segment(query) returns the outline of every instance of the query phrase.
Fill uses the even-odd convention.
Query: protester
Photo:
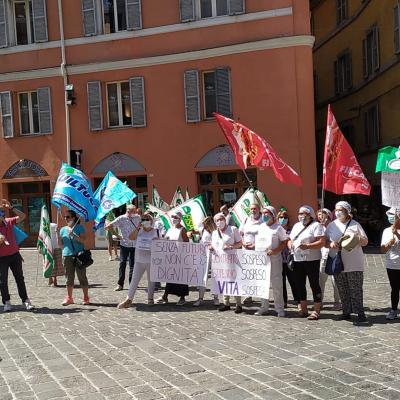
[[[250,215],[244,221],[239,228],[239,231],[242,237],[242,244],[244,249],[250,250],[254,250],[255,246],[255,239],[258,232],[259,227],[262,222],[260,207],[257,203],[250,204]],[[248,297],[244,299],[244,305],[250,305],[252,302],[252,297]]]
[[[180,297],[176,305],[181,306],[186,304],[185,296],[189,295],[189,289],[188,285],[182,284],[170,283],[166,283],[165,290],[163,296],[156,300],[160,304],[164,303],[168,303],[168,297],[170,294]],[[173,225],[166,233],[165,238],[169,240],[173,240],[181,242],[189,242],[186,229],[181,225],[182,218],[182,214],[179,212],[174,213],[176,214],[171,215],[171,218]]]
[[[226,219],[227,224],[231,226],[236,226],[234,220],[230,214],[229,209],[227,204],[225,204],[220,207],[220,212],[223,213]]]
[[[316,216],[312,207],[305,205],[299,208],[298,217],[299,221],[294,225],[290,235],[290,240],[288,245],[294,258],[294,270],[296,282],[296,291],[300,301],[300,306],[299,317],[308,317],[306,283],[307,277],[312,290],[314,305],[313,311],[307,319],[314,320],[319,320],[321,305],[321,290],[319,282],[319,276],[321,253],[321,247],[325,245],[324,227],[316,220]]]
[[[387,313],[386,318],[388,320],[394,320],[398,315],[398,309],[400,285],[400,208],[394,208],[392,207],[386,212],[388,220],[388,222],[392,225],[383,231],[381,243],[381,249],[382,253],[385,253],[385,263],[387,270],[388,277],[391,288],[391,310]]]
[[[35,309],[28,296],[24,278],[22,264],[23,260],[19,251],[19,247],[16,242],[15,234],[13,229],[16,224],[22,222],[27,216],[21,211],[12,206],[8,200],[2,199],[0,202],[0,288],[2,300],[4,306],[3,311],[8,312],[12,311],[12,306],[10,300],[10,296],[8,286],[8,270],[10,269],[13,274],[17,287],[19,296],[26,309],[30,311]],[[6,218],[6,209],[14,213],[15,217]]]
[[[355,234],[356,245],[350,252],[344,248],[341,249],[341,256],[343,263],[344,270],[335,276],[335,280],[342,303],[342,315],[339,319],[349,320],[352,313],[358,314],[357,322],[362,323],[367,321],[364,310],[363,303],[363,284],[364,256],[362,248],[368,244],[368,239],[361,225],[352,218],[351,209],[351,205],[345,201],[339,201],[335,207],[335,213],[336,219],[328,225],[326,230],[327,244],[329,247],[329,256],[333,258],[341,247],[340,242],[344,237],[345,234]]]
[[[220,252],[225,250],[238,249],[242,248],[242,242],[240,234],[237,228],[227,224],[226,219],[223,213],[217,213],[214,217],[214,221],[216,225],[217,229],[212,232],[210,251],[215,251]],[[219,311],[223,312],[224,311],[230,310],[230,296],[224,296],[224,304],[219,307]],[[235,311],[237,314],[242,312],[241,300],[241,296],[235,296],[235,300],[236,304]]]
[[[89,305],[90,303],[88,291],[88,281],[86,273],[86,268],[78,268],[76,262],[76,255],[80,252],[84,250],[85,230],[83,226],[79,224],[79,218],[75,212],[69,209],[64,216],[67,226],[62,227],[60,230],[60,239],[62,242],[63,248],[62,252],[65,271],[67,280],[66,285],[67,291],[67,295],[63,302],[63,306],[74,305],[73,294],[75,275],[76,274],[83,292],[83,305]]]
[[[282,269],[283,291],[283,296],[286,309],[288,301],[287,287],[286,284],[286,277],[288,281],[292,292],[294,301],[299,305],[299,299],[296,293],[294,271],[288,267],[288,260],[290,252],[286,245],[282,252]],[[286,233],[289,237],[291,230],[289,220],[289,216],[286,208],[281,207],[279,212],[277,216],[278,222],[285,230]]]
[[[325,269],[329,251],[328,247],[322,247],[321,250],[320,275],[320,279],[321,295],[322,295],[321,302],[323,302],[326,282],[330,277],[334,293],[334,304],[333,309],[338,311],[342,309],[340,301],[339,293],[336,285],[335,280],[333,275],[329,276],[329,275],[325,273]],[[318,221],[326,228],[332,220],[332,214],[330,210],[326,208],[318,210],[317,215]]]
[[[57,229],[58,228],[56,223],[50,223],[50,235],[53,252],[53,260],[54,266],[50,277],[48,283],[49,286],[57,287],[57,276],[65,276],[65,272],[63,264],[62,255],[62,249],[60,248]]]
[[[109,261],[113,261],[112,253],[114,249],[115,259],[117,262],[119,259],[118,255],[117,240],[116,241],[118,234],[114,231],[115,230],[111,228],[107,230],[106,231],[107,244],[109,255]],[[107,214],[106,219],[106,221],[111,222],[115,220],[116,219],[115,215],[112,210]]]
[[[134,266],[133,276],[129,286],[127,298],[117,306],[119,309],[124,308],[129,308],[131,305],[135,295],[139,283],[145,272],[147,272],[148,291],[147,289],[148,297],[148,305],[154,305],[154,295],[155,283],[151,282],[150,275],[151,253],[151,244],[152,240],[160,237],[159,231],[153,227],[153,216],[147,212],[143,214],[141,221],[141,226],[138,232],[136,230],[132,236],[136,241],[135,268]]]
[[[212,238],[212,232],[216,230],[216,225],[212,217],[206,217],[202,223],[202,229],[200,229],[200,233],[201,237],[200,242],[201,243],[208,248],[211,244]],[[205,291],[206,291],[206,287],[199,287],[199,297],[197,301],[192,306],[197,307],[203,303]],[[213,295],[214,305],[219,306],[219,300],[218,295]],[[211,258],[209,258],[208,271],[211,267]]]
[[[125,214],[118,217],[113,221],[106,221],[105,228],[107,230],[114,228],[118,228],[120,233],[118,237],[120,241],[120,256],[119,277],[117,287],[113,290],[118,291],[123,290],[125,279],[126,265],[129,258],[129,284],[130,284],[132,277],[134,267],[135,251],[135,240],[131,240],[131,235],[140,228],[140,217],[136,213],[136,207],[133,205],[127,205]]]
[[[278,317],[285,317],[283,292],[282,269],[282,257],[281,253],[289,240],[284,228],[277,222],[277,213],[274,207],[268,206],[263,208],[262,213],[262,220],[263,222],[259,227],[258,233],[256,237],[255,246],[255,251],[265,251],[270,258],[271,267],[270,280],[273,292],[275,310]],[[269,309],[269,298],[261,300],[261,306],[255,315],[259,316],[267,314]]]

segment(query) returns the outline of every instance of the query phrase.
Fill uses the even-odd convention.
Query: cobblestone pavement
[[[47,287],[45,280],[40,277],[35,285],[37,258],[36,252],[27,250],[23,252],[28,291],[38,310],[34,313],[27,312],[19,305],[10,313],[0,313],[0,399],[82,399],[86,400],[113,399],[194,399],[198,400],[291,399],[400,399],[400,382],[399,321],[387,323],[384,316],[390,301],[389,287],[380,255],[369,255],[365,283],[365,304],[373,326],[366,327],[354,326],[350,321],[334,321],[336,313],[330,310],[330,303],[326,306],[319,322],[295,318],[296,308],[291,304],[288,314],[289,318],[281,319],[274,316],[254,317],[252,309],[238,316],[231,312],[219,313],[213,306],[209,294],[207,304],[199,309],[193,308],[191,303],[179,308],[173,304],[149,307],[144,304],[147,296],[143,289],[139,290],[136,306],[128,310],[118,310],[115,305],[125,297],[126,292],[114,292],[118,267],[118,262],[109,262],[105,251],[93,252],[96,262],[88,271],[92,306],[81,306],[81,291],[76,289],[75,298],[76,304],[68,307],[61,306],[65,291],[65,279],[60,279],[60,288]],[[10,284],[14,305],[19,301],[14,284]],[[332,299],[332,289],[327,282],[327,300]],[[191,292],[190,301],[196,300],[196,292]]]

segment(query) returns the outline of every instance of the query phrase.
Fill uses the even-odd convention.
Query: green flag
[[[37,246],[39,252],[43,257],[43,274],[45,278],[49,278],[51,275],[54,267],[53,248],[51,240],[50,225],[50,221],[48,212],[47,207],[43,204],[41,212],[39,233],[38,237]]]
[[[162,210],[167,211],[170,209],[169,205],[162,199],[158,192],[157,188],[153,185],[152,194],[152,205]]]
[[[378,155],[376,167],[376,173],[381,172],[400,172],[400,146],[399,148],[388,146],[379,150]]]
[[[169,217],[175,213],[178,212],[182,213],[182,222],[187,230],[198,230],[200,224],[207,215],[206,212],[202,195],[198,195],[193,198],[174,208],[167,213]]]
[[[171,208],[177,207],[178,206],[185,202],[185,200],[180,187],[178,186],[176,190],[170,205]]]

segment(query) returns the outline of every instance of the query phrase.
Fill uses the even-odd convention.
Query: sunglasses
[[[142,222],[146,221],[150,221],[150,219],[146,219],[148,218],[144,219],[141,219]]]
[[[73,217],[66,215],[65,214],[64,219],[70,219]]]

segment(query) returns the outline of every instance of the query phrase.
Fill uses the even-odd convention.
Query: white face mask
[[[299,223],[300,222],[302,222],[302,224],[305,220],[306,218],[303,214],[302,216],[298,216]]]
[[[152,225],[151,221],[143,221],[142,224],[143,227],[146,228],[150,228]]]
[[[335,215],[337,219],[341,219],[345,218],[345,213],[342,211],[335,211]]]
[[[172,221],[172,222],[174,225],[178,225],[180,222],[181,221],[177,218],[173,218]]]
[[[223,229],[225,227],[226,223],[225,221],[218,221],[217,220],[216,225],[218,229]]]
[[[75,223],[74,220],[71,220],[67,222],[67,225],[70,227],[72,227],[74,224]]]

